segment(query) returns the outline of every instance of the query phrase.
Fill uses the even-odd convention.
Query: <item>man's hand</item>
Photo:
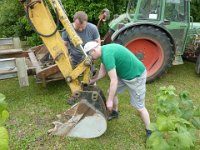
[[[93,84],[97,81],[94,79],[90,79],[89,82],[89,84]]]
[[[113,100],[107,100],[106,103],[107,109],[111,112],[113,108]]]
[[[92,78],[90,79],[89,84],[93,84],[94,83],[105,76],[106,72],[106,70],[103,64],[101,64],[100,68],[99,73]]]

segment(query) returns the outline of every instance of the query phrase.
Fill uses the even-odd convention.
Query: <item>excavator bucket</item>
[[[102,91],[98,88],[94,86],[88,86],[83,88],[83,91],[81,91],[75,94],[75,97],[78,98],[79,102],[74,105],[69,109],[64,112],[63,114],[57,115],[58,119],[59,120],[52,123],[56,126],[54,128],[49,130],[48,132],[53,135],[65,136],[83,138],[93,138],[101,136],[106,130],[107,128],[107,113],[105,103],[105,98]]]

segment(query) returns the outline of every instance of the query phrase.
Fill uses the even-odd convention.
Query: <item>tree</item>
[[[41,41],[39,37],[32,29],[28,21],[27,20],[23,6],[20,4],[19,0],[1,0],[0,3],[0,38],[5,37],[9,37],[18,36],[23,40],[27,40],[31,47],[32,46],[37,45],[41,43]],[[127,0],[103,0],[99,1],[95,0],[70,0],[66,1],[62,0],[63,5],[71,22],[73,21],[73,16],[75,12],[80,10],[84,11],[88,14],[89,20],[89,21],[95,23],[93,24],[97,24],[98,20],[98,16],[102,9],[106,8],[110,9],[111,19],[114,14],[120,14],[124,13],[126,8]],[[191,5],[191,15],[193,16],[194,20],[195,21],[199,21],[200,23],[200,16],[198,13],[198,8],[200,7],[200,3],[199,0],[192,0]],[[101,36],[106,34],[104,33],[108,30],[108,26],[106,26],[100,29]],[[60,26],[60,29],[62,29],[62,26]],[[134,1],[136,4],[136,0]],[[43,0],[46,1],[48,0]]]
[[[21,18],[21,17],[25,15],[25,13],[23,11],[22,7],[18,1],[19,0],[4,0],[0,2],[0,15],[1,13],[0,22],[0,33],[1,37],[15,36],[16,35],[20,34],[19,32],[15,32],[21,27],[16,27],[17,24]]]
[[[0,22],[0,37],[8,37],[19,36],[21,40],[26,40],[32,46],[37,45],[41,43],[41,41],[38,35],[35,34],[27,20],[23,6],[19,3],[19,0],[4,0],[0,1],[0,15],[1,13]],[[118,1],[110,0],[104,0],[100,1],[94,0],[70,0],[66,1],[62,1],[64,7],[71,22],[73,21],[72,19],[75,12],[80,10],[84,11],[88,14],[89,20],[89,21],[94,23],[97,24],[98,18],[98,16],[102,9],[106,8],[106,6],[108,6],[107,8],[111,11],[111,15],[115,14],[115,12],[121,13],[120,12],[124,11],[124,7],[120,7],[124,4],[124,0],[116,0]],[[60,26],[60,29],[62,29],[62,26]]]
[[[0,15],[1,13],[0,22],[0,37],[13,37],[18,36],[22,39],[20,40],[26,40],[28,41],[30,45],[35,45],[41,43],[41,41],[37,35],[33,31],[30,25],[27,20],[23,6],[19,3],[19,0],[2,0],[0,3]]]
[[[200,22],[199,7],[200,9],[200,1],[198,0],[192,0],[191,3],[191,15],[194,19],[195,22]]]

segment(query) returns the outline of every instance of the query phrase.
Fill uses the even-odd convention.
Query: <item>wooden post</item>
[[[39,62],[38,62],[36,57],[33,51],[30,50],[30,52],[28,54],[31,61],[33,65],[33,68],[34,66],[36,70],[36,74],[37,74],[42,70],[40,64],[39,66]]]
[[[21,43],[19,37],[15,37],[14,39],[13,37],[13,44],[15,49],[20,49],[21,47]]]
[[[25,58],[16,58],[16,62],[17,70],[19,71],[17,71],[19,83],[20,85],[20,87],[29,86],[28,76],[27,72],[27,68],[25,60]]]

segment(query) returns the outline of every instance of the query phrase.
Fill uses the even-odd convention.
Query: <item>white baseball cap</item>
[[[87,42],[84,47],[84,50],[86,53],[93,49],[99,45],[100,44],[95,41],[89,41],[91,42]]]

